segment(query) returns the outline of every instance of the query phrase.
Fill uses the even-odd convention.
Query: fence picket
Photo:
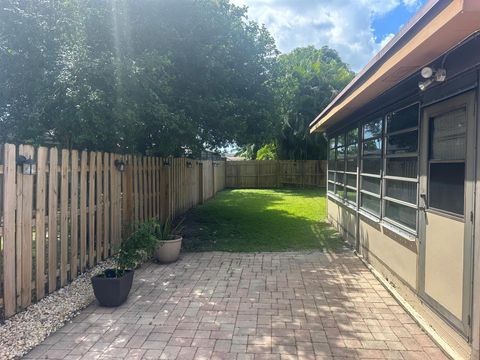
[[[69,150],[62,150],[61,155],[61,169],[60,200],[60,286],[64,286],[67,282],[68,245],[68,208],[69,198],[68,200],[69,192],[69,179],[68,175],[69,169]]]
[[[37,151],[37,172],[36,195],[35,224],[35,259],[36,266],[35,270],[36,276],[35,275],[36,283],[35,282],[36,297],[37,301],[41,299],[45,296],[45,235],[45,216],[46,194],[46,173],[48,149],[44,147],[40,147]]]
[[[86,151],[82,151],[81,155],[80,174],[80,272],[84,272],[86,264],[86,254],[87,232],[87,157],[88,155]]]
[[[109,241],[110,243],[110,210],[111,206],[110,197],[109,178],[110,174],[109,165],[109,154],[104,152],[103,159],[103,207],[104,205],[103,222],[104,229],[103,238],[103,251],[106,258],[109,256],[110,252]]]
[[[71,239],[70,243],[71,245],[70,268],[70,275],[71,279],[75,279],[77,277],[78,269],[78,224],[78,200],[79,172],[78,163],[79,159],[77,150],[73,150],[71,156],[71,215]]]
[[[50,151],[49,178],[49,191],[48,230],[48,289],[49,293],[53,292],[56,288],[57,276],[57,219],[58,197],[57,189],[58,183],[58,152],[56,148],[52,148]]]
[[[97,151],[96,156],[96,175],[95,179],[96,183],[96,237],[95,235],[97,250],[96,255],[97,263],[105,258],[104,256],[102,240],[103,228],[103,214],[104,208],[102,200],[103,189],[102,188],[102,153]]]
[[[3,232],[3,302],[4,315],[8,317],[25,308],[32,302],[32,292],[37,302],[45,296],[45,290],[51,293],[97,263],[118,251],[122,238],[128,235],[129,225],[155,217],[162,220],[182,214],[205,199],[210,198],[223,187],[225,180],[222,176],[223,167],[214,168],[211,161],[197,162],[184,158],[162,158],[142,156],[122,156],[117,154],[69,150],[60,150],[60,160],[58,149],[41,147],[36,150],[30,145],[18,145],[18,153],[37,160],[37,172],[35,176],[23,174],[16,163],[16,145],[4,144],[3,187]],[[118,170],[114,162],[121,159],[126,164],[125,172]],[[35,265],[32,269],[33,256],[35,256]]]
[[[95,180],[96,158],[96,153],[90,151],[89,156],[89,171],[88,182],[89,186],[88,197],[88,255],[88,265],[90,268],[94,266],[95,262]]]
[[[16,149],[15,145],[9,144],[5,144],[4,149],[4,182],[3,186],[4,196],[3,212],[4,216],[3,267],[4,284],[3,288],[4,292],[4,310],[6,318],[16,313],[16,257],[15,250],[16,243],[15,238],[16,234],[15,219],[16,197]]]

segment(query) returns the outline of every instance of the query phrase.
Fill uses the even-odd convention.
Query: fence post
[[[14,144],[5,144],[4,149],[4,182],[3,186],[4,198],[3,210],[4,218],[4,224],[3,228],[4,234],[4,255],[3,264],[4,286],[4,303],[5,317],[9,317],[15,314],[16,310],[16,289],[15,285],[16,273],[15,261],[16,261],[15,249],[16,245],[15,238],[16,179],[16,149]]]

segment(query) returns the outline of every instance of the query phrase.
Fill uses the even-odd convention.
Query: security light
[[[123,172],[124,172],[125,168],[125,163],[121,160],[117,160],[119,159],[115,160],[114,164],[118,171]]]
[[[446,80],[446,69],[438,69],[436,70],[429,67],[424,67],[421,71],[421,76],[427,80],[420,82],[419,82],[418,86],[421,91],[425,91],[432,83],[437,82],[442,82]]]
[[[421,75],[423,78],[428,79],[432,77],[434,73],[434,70],[430,67],[424,67],[421,71]]]
[[[446,69],[438,69],[435,73],[435,81],[440,82],[441,82],[445,81],[446,77]]]
[[[430,78],[422,82],[419,82],[418,86],[421,91],[425,91],[434,81],[434,79]]]
[[[33,175],[36,171],[36,165],[34,160],[30,158],[26,158],[25,156],[21,155],[20,154],[17,158],[17,165],[21,166],[22,168],[22,174],[25,175]]]

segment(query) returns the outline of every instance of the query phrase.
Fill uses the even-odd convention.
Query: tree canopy
[[[58,144],[62,146],[160,154],[181,154],[198,151],[205,147],[213,148],[234,142],[243,143],[262,141],[270,133],[275,121],[272,82],[272,67],[275,63],[277,53],[273,39],[264,28],[246,18],[246,9],[233,6],[226,0],[140,0],[107,1],[85,0],[61,1],[35,0],[5,0],[0,11],[0,136],[2,141]]]
[[[341,59],[336,51],[327,47],[316,49],[312,47],[294,49],[291,53],[279,56],[279,70],[277,91],[279,100],[279,109],[282,126],[277,141],[277,153],[279,158],[286,159],[326,159],[326,141],[322,134],[309,134],[309,124],[347,84],[353,78],[353,74]]]
[[[279,55],[273,39],[265,28],[247,18],[245,8],[235,6],[227,0],[62,0],[3,0],[0,11],[0,142],[7,142],[58,145],[62,147],[159,155],[198,155],[203,148],[215,149],[232,144],[248,147],[254,155],[265,144],[262,158],[271,158],[276,153],[285,158],[307,158],[322,155],[323,140],[317,136],[308,136],[308,124],[353,75],[334,50],[324,48],[317,50],[313,48],[298,49],[287,55]]]

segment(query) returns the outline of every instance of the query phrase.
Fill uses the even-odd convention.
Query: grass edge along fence
[[[226,175],[225,182],[227,188],[279,188],[287,186],[310,187],[326,187],[327,160],[264,160],[260,161],[256,160],[245,160],[243,161],[226,161]]]
[[[130,225],[154,217],[163,220],[180,215],[196,205],[208,200],[225,187],[225,162],[208,160],[200,161],[184,158],[165,158],[70,150],[22,145],[5,144],[1,146],[0,185],[0,209],[2,222],[0,228],[0,307],[6,319],[74,279],[80,274],[116,252]],[[19,162],[20,156],[33,160],[36,168],[33,175],[24,174],[23,167]]]

